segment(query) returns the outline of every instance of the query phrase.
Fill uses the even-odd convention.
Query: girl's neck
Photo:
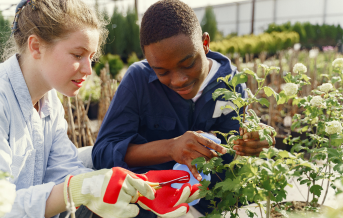
[[[30,94],[33,106],[35,106],[40,99],[50,90],[46,84],[46,83],[43,78],[39,69],[39,60],[34,59],[29,56],[25,56],[25,54],[23,55],[18,56],[18,60],[22,73]]]

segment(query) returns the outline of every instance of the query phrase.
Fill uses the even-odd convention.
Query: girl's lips
[[[76,86],[80,88],[81,86],[82,88],[82,82],[85,80],[79,80],[78,82],[74,80],[71,81],[76,85]]]
[[[190,93],[193,89],[194,83],[192,84],[186,89],[178,90],[174,90],[180,95],[186,95]]]

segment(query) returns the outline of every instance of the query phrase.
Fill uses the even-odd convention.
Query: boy
[[[226,133],[232,130],[239,130],[239,123],[231,117],[236,116],[235,112],[221,111],[222,101],[213,101],[212,94],[217,88],[227,88],[224,82],[217,82],[217,77],[223,77],[230,74],[235,75],[237,71],[228,58],[218,53],[209,51],[210,37],[207,32],[202,34],[201,27],[193,10],[183,2],[176,0],[164,0],[153,4],[143,16],[140,35],[141,47],[147,59],[134,64],[129,68],[114,97],[104,120],[92,153],[93,163],[96,168],[107,168],[115,166],[123,167],[138,173],[143,173],[149,170],[160,170],[171,169],[176,162],[187,165],[195,177],[200,181],[201,177],[195,167],[191,165],[191,161],[199,156],[208,159],[218,155],[207,147],[223,154],[222,158],[228,163],[232,161],[232,156],[225,154],[225,149],[212,141],[200,136],[198,132],[220,131]],[[256,140],[254,141],[237,142],[235,149],[239,155],[258,155],[262,148],[268,147],[268,142]],[[207,207],[209,203],[203,199],[195,207],[202,215],[211,210]],[[236,87],[237,91],[246,97],[245,84],[241,84]],[[211,184],[215,184],[219,179],[214,174]],[[140,217],[155,217],[151,214],[140,214]],[[248,134],[244,138],[252,138],[251,133]]]

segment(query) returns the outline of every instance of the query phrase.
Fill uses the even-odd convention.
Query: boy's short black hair
[[[161,40],[175,36],[179,34],[184,34],[191,37],[197,37],[198,35],[201,40],[201,29],[200,24],[196,16],[194,11],[186,4],[178,0],[161,0],[150,6],[143,16],[141,24],[140,37],[140,42],[143,53],[144,53],[144,46],[161,41]]]

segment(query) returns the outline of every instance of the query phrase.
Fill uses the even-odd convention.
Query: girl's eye
[[[83,57],[80,55],[75,55],[77,54],[73,55],[78,59],[81,59]]]

